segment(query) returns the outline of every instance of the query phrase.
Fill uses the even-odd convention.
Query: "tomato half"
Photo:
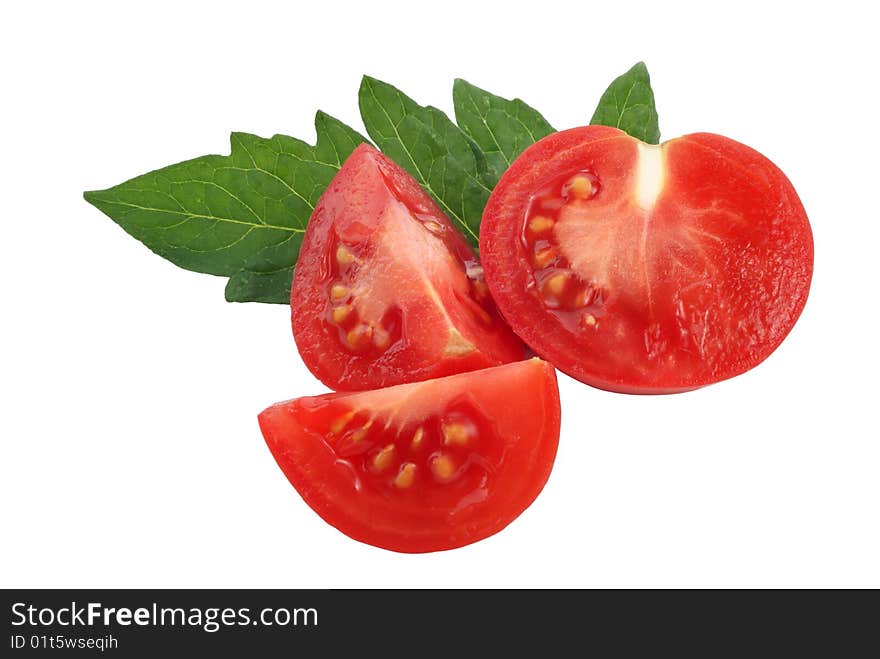
[[[490,291],[507,322],[534,351],[577,379],[600,388],[629,393],[666,393],[689,390],[740,374],[761,362],[781,343],[799,317],[807,298],[813,267],[813,245],[810,224],[793,186],[776,166],[751,148],[724,137],[706,133],[688,135],[657,146],[645,144],[612,127],[590,126],[552,134],[528,148],[501,178],[486,207],[481,228],[481,254]]]
[[[334,390],[361,390],[426,379],[523,359],[525,348],[500,318],[489,295],[477,257],[453,225],[410,175],[369,145],[363,144],[352,153],[321,197],[310,220],[297,263],[291,293],[293,334],[305,364],[320,380]]]
[[[474,542],[500,531],[530,505],[547,482],[556,453],[560,427],[560,411],[555,369],[544,361],[533,359],[473,372],[367,392],[329,394],[276,404],[259,415],[262,432],[279,466],[302,497],[324,520],[356,540],[394,551],[416,553],[450,549]]]

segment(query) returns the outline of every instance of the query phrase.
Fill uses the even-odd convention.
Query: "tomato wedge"
[[[724,137],[705,133],[688,135],[657,146],[645,144],[612,127],[590,126],[552,134],[528,148],[503,176],[487,204],[481,228],[481,254],[490,291],[507,322],[534,351],[577,379],[600,388],[629,393],[668,393],[689,390],[735,376],[764,361],[789,333],[806,303],[813,269],[813,245],[810,224],[793,186],[776,166],[751,148]]]
[[[356,540],[390,550],[412,553],[446,550],[478,541],[501,530],[530,505],[547,482],[556,453],[560,427],[560,411],[555,369],[544,361],[533,359],[473,372],[367,392],[330,394],[293,400],[270,407],[259,415],[260,428],[277,463],[302,497],[324,520]]]
[[[369,145],[363,144],[353,152],[321,197],[310,220],[297,263],[291,293],[293,334],[305,364],[321,381],[334,390],[361,390],[421,380],[523,359],[525,348],[500,318],[490,298],[477,257],[453,225],[410,175]]]

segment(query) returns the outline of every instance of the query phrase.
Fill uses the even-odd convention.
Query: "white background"
[[[878,443],[878,145],[877,39],[864,2],[710,4],[541,2],[529,3],[277,3],[5,3],[0,15],[2,236],[2,412],[0,416],[0,587],[429,587],[880,586],[880,447]],[[503,96],[522,96],[560,129],[587,122],[605,85],[641,58],[649,64],[665,138],[707,129],[759,148],[789,175],[811,217],[816,247],[815,282],[805,312],[789,338],[767,362],[741,378],[671,398],[606,394],[560,376],[564,420],[557,464],[544,493],[524,515],[500,534],[467,548],[433,555],[403,556],[350,541],[312,513],[289,486],[263,443],[254,415],[275,400],[324,392],[296,354],[285,306],[224,303],[224,279],[182,271],[154,255],[80,198],[85,189],[104,188],[151,169],[206,153],[227,153],[230,130],[313,138],[312,117],[318,107],[359,128],[356,93],[362,72],[394,83],[419,101],[451,112],[451,81],[458,75]]]

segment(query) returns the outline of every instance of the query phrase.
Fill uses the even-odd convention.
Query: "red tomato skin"
[[[369,392],[340,393],[296,399],[271,406],[258,415],[259,424],[267,444],[281,470],[306,503],[329,524],[355,540],[387,550],[404,553],[425,553],[452,549],[476,542],[502,530],[531,504],[547,483],[556,454],[560,427],[560,403],[554,367],[536,358],[487,369]],[[395,492],[376,491],[363,485],[364,473],[341,458],[334,449],[324,429],[311,427],[326,406],[348,405],[352,401],[377,393],[391,400],[413,400],[413,393],[426,384],[422,402],[429,407],[434,400],[437,388],[449,387],[458,392],[475,391],[483,407],[497,411],[504,444],[496,448],[499,459],[488,472],[487,497],[459,511],[452,502],[429,498],[425,504],[398,503]],[[515,391],[503,385],[514,382]]]
[[[292,329],[302,359],[313,374],[331,389],[338,391],[357,391],[428,379],[497,365],[523,359],[526,349],[499,315],[488,295],[476,313],[490,319],[488,327],[475,320],[474,300],[454,298],[460,293],[465,267],[479,266],[476,254],[449,220],[409,174],[370,145],[362,144],[350,156],[320,198],[307,227],[294,275],[291,292]],[[446,258],[438,273],[436,269],[425,276],[433,279],[445,309],[441,312],[432,297],[420,290],[409,292],[416,284],[408,281],[393,281],[385,296],[402,295],[407,301],[401,303],[401,324],[408,341],[396,343],[384,353],[355,354],[346,350],[337,333],[327,322],[326,272],[332,255],[328,254],[328,243],[335,233],[351,243],[369,244],[382,234],[380,224],[390,208],[404,207],[441,225]],[[446,348],[450,341],[449,327],[440,325],[451,322],[474,349],[448,355]],[[448,274],[444,269],[457,267],[455,285],[436,282]],[[393,262],[379,269],[387,272],[395,266]],[[402,238],[401,250],[413,246]],[[375,297],[376,289],[366,294]]]
[[[622,356],[615,365],[613,342],[594,348],[588,362],[584,346],[525,291],[532,285],[532,263],[522,244],[522,224],[534,190],[565,171],[593,170],[606,171],[611,184],[627,185],[633,174],[636,140],[615,128],[589,125],[555,133],[530,146],[503,175],[485,208],[480,234],[481,254],[487,283],[498,308],[513,329],[534,352],[574,378],[601,389],[629,394],[662,394],[688,391],[739,375],[765,360],[787,336],[804,308],[809,291],[813,267],[813,238],[807,215],[790,181],[771,161],[753,149],[723,136],[706,133],[692,134],[664,143],[667,175],[679,189],[661,192],[659,214],[673,222],[672,204],[677,194],[694,204],[704,191],[699,181],[725,178],[732,172],[752,177],[759,192],[752,203],[740,197],[737,203],[755,213],[750,219],[774,242],[763,255],[770,269],[736,291],[762,312],[762,319],[746,318],[752,325],[744,333],[755,332],[754,326],[762,324],[760,338],[750,348],[729,346],[723,356],[710,364],[677,373],[673,371],[634,373]]]

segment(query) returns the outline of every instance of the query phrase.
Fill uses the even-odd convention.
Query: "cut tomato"
[[[481,254],[490,291],[507,322],[534,351],[577,379],[600,388],[629,393],[667,393],[689,390],[740,374],[761,362],[781,343],[799,317],[807,298],[813,267],[813,241],[807,216],[791,183],[775,165],[751,148],[715,134],[692,134],[657,146],[645,144],[612,127],[592,126],[552,134],[527,149],[501,178],[486,207],[481,228]]]
[[[500,531],[530,505],[546,483],[555,457],[560,429],[560,411],[555,369],[544,361],[534,359],[483,370],[366,392],[329,394],[276,404],[259,415],[263,435],[278,464],[301,496],[323,519],[356,540],[394,551],[417,553],[450,549],[474,542]]]
[[[291,294],[293,333],[304,363],[316,376],[333,390],[360,390],[416,381],[523,359],[524,347],[499,316],[491,300],[476,255],[456,229],[412,177],[366,143],[353,152],[320,199],[311,218],[297,262]]]

